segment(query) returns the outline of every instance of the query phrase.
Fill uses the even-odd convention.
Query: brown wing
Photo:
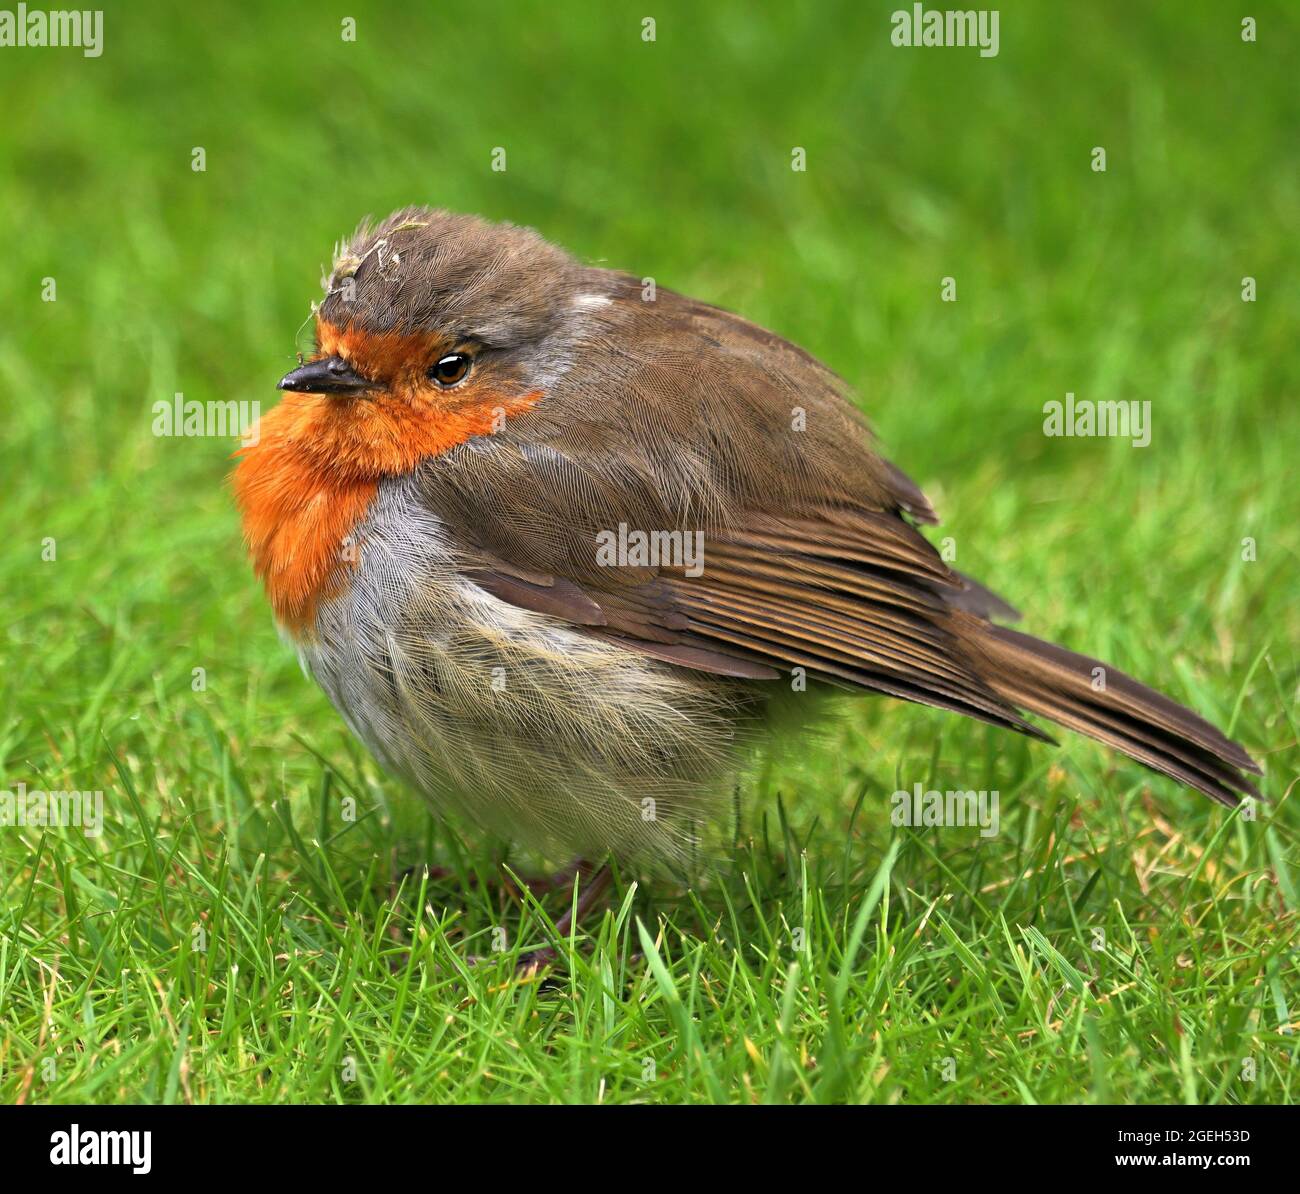
[[[948,625],[952,600],[971,592],[915,530],[896,515],[843,509],[785,517],[754,513],[745,527],[705,538],[701,574],[692,577],[683,566],[666,566],[636,585],[577,585],[571,579],[520,573],[499,560],[471,573],[479,584],[503,600],[564,619],[594,635],[674,664],[748,679],[775,679],[799,667],[815,678],[940,707],[1044,737],[993,692],[969,665],[958,637]]]

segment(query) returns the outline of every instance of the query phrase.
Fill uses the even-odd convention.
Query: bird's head
[[[278,389],[303,396],[327,447],[345,446],[349,460],[372,448],[377,472],[393,471],[391,457],[407,468],[416,456],[443,451],[472,436],[501,429],[503,420],[542,401],[548,386],[568,367],[578,325],[587,310],[602,298],[582,294],[586,270],[532,230],[427,208],[407,208],[374,225],[365,222],[336,253],[316,315],[316,354],[280,380]]]

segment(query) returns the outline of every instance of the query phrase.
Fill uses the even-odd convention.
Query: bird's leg
[[[525,879],[515,877],[503,870],[500,890],[522,894],[518,889],[523,888],[536,900],[548,892],[564,890],[570,894],[570,902],[564,913],[554,922],[557,935],[566,936],[588,915],[610,885],[612,874],[608,865],[596,867],[587,859],[578,859],[568,866],[550,875]],[[546,946],[520,955],[516,968],[519,973],[531,973],[554,962],[558,956],[554,947]],[[455,877],[454,873],[443,867],[425,866],[412,868],[408,873],[418,873],[421,869],[431,878],[450,879]],[[472,955],[465,960],[474,967],[488,960],[488,956]],[[574,882],[579,882],[580,889],[575,910],[572,900]]]
[[[555,923],[556,934],[560,937],[567,937],[574,927],[584,919],[609,887],[612,877],[608,863],[593,871],[590,863],[580,862],[576,866],[569,881],[571,887],[573,880],[584,881],[575,905],[572,900],[569,907]],[[558,958],[555,948],[549,945],[520,955],[517,965],[518,972],[531,972],[554,962]]]

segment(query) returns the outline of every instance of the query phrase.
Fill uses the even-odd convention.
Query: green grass
[[[105,791],[105,832],[0,828],[0,1097],[7,1101],[1284,1102],[1298,1096],[1300,853],[1297,849],[1297,289],[1296,19],[1290,4],[1254,4],[1260,41],[1245,45],[1223,5],[1003,5],[1000,56],[889,46],[889,4],[782,5],[656,3],[657,41],[640,41],[642,6],[483,2],[469,8],[352,5],[357,43],[316,7],[109,6],[101,59],[66,50],[1,50],[0,208],[7,216],[0,370],[6,514],[0,760],[2,785]],[[359,216],[422,201],[532,224],[574,251],[742,311],[819,354],[855,384],[889,452],[936,500],[961,566],[1025,609],[1027,629],[1112,660],[1231,729],[1267,766],[1267,805],[1249,822],[1084,741],[1052,749],[919,708],[866,699],[837,706],[817,741],[789,742],[748,784],[733,862],[688,891],[621,876],[609,909],[567,948],[551,984],[513,981],[511,955],[547,939],[564,899],[521,905],[493,877],[532,860],[429,817],[412,794],[380,774],[282,644],[244,559],[227,485],[230,441],[152,436],[152,403],[172,398],[272,400],[332,244]],[[891,827],[888,794],[915,784],[1000,790],[1002,832]],[[1042,405],[1065,394],[1152,401],[1152,444],[1043,437]],[[453,871],[435,883],[402,875],[427,859]],[[939,302],[942,277],[957,278],[958,302]]]

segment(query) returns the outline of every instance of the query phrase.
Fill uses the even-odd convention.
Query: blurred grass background
[[[1046,1101],[1282,1101],[1295,1093],[1296,960],[1297,415],[1297,15],[1289,3],[1254,4],[1255,44],[1223,4],[1003,4],[1000,53],[891,47],[888,3],[583,5],[485,0],[470,9],[350,3],[338,14],[303,5],[107,5],[102,58],[67,49],[0,50],[0,206],[8,230],[0,361],[6,503],[0,773],[5,786],[105,789],[106,834],[0,829],[0,1093],[25,1101],[386,1099]],[[503,848],[439,828],[367,759],[282,644],[244,559],[227,484],[231,441],[152,436],[153,403],[172,399],[273,401],[333,244],[365,214],[425,202],[532,225],[576,253],[743,312],[808,348],[853,382],[889,453],[935,500],[962,567],[1026,610],[1026,629],[1106,658],[1228,726],[1267,767],[1269,805],[1249,824],[1087,743],[1048,749],[912,707],[855,701],[817,743],[799,742],[764,766],[750,795],[737,871],[691,894],[638,890],[570,964],[561,994],[462,963],[503,922],[513,945],[539,939],[546,921],[487,887],[401,885],[401,868],[431,856],[486,878]],[[913,785],[1001,788],[1003,835],[889,828],[887,794]],[[1152,443],[1044,437],[1043,404],[1064,396],[1151,401]],[[357,796],[363,820],[339,822],[342,794]],[[661,937],[645,960],[635,918]],[[792,924],[813,942],[800,954],[785,939]]]

